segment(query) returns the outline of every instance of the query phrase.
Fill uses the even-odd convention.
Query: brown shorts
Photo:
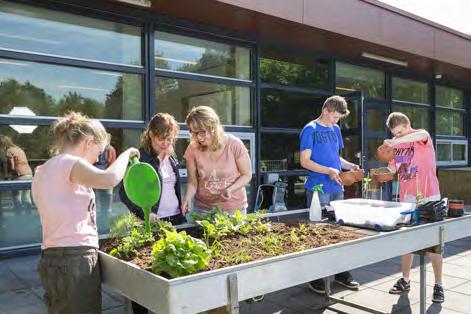
[[[101,313],[101,290],[100,269],[98,259],[98,252],[96,248],[84,247],[67,247],[63,248],[50,248],[42,251],[39,263],[39,271],[40,277],[45,293],[44,295],[48,309],[48,314],[90,314]]]

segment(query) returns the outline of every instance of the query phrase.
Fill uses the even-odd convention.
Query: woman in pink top
[[[122,153],[111,166],[104,171],[93,166],[99,155],[108,143],[109,139],[104,127],[99,121],[90,119],[78,113],[72,112],[55,122],[52,128],[55,156],[36,169],[32,183],[32,195],[40,216],[43,240],[41,257],[39,263],[40,278],[45,291],[45,298],[49,313],[101,313],[101,290],[100,271],[98,261],[98,235],[96,221],[95,198],[93,188],[108,189],[117,185],[124,176],[129,159],[134,156],[139,156],[138,149],[131,148]]]
[[[191,135],[191,142],[184,155],[187,164],[188,176],[187,192],[182,202],[182,212],[186,213],[194,196],[195,199],[194,209],[206,211],[216,206],[221,206],[223,210],[228,211],[240,210],[245,213],[247,206],[247,199],[245,185],[250,182],[252,176],[251,163],[247,150],[241,140],[224,132],[217,114],[212,108],[205,106],[199,106],[191,110],[185,120]]]
[[[439,184],[436,174],[435,152],[433,146],[432,140],[428,132],[422,129],[418,130],[412,128],[409,119],[405,114],[398,112],[394,112],[389,115],[386,124],[395,138],[385,140],[384,144],[394,148],[394,158],[389,164],[390,171],[397,172],[400,190],[400,200],[403,202],[411,202],[413,203],[440,200]],[[440,254],[431,253],[431,257],[432,265],[435,277],[435,284],[432,300],[435,304],[444,302],[444,293],[442,285],[442,270],[443,260]],[[402,271],[403,277],[398,280],[389,292],[393,294],[399,294],[410,290],[410,280],[409,276],[413,259],[413,254],[407,254],[402,257]]]
[[[205,106],[200,106],[192,109],[185,120],[191,135],[191,141],[184,155],[186,162],[188,174],[187,192],[182,202],[182,211],[184,215],[188,211],[192,198],[196,198],[193,211],[207,211],[219,205],[225,211],[229,212],[239,210],[246,214],[247,204],[245,185],[250,182],[252,174],[250,159],[247,150],[241,140],[224,132],[217,114],[212,108]],[[207,312],[211,314],[227,313],[225,308],[219,308]]]

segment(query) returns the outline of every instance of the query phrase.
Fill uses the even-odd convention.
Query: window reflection
[[[437,143],[437,151],[436,153],[437,157],[437,161],[445,161],[449,162],[452,160],[451,155],[451,143]]]
[[[268,127],[288,128],[301,129],[310,121],[320,115],[322,106],[326,98],[323,96],[317,96],[271,89],[263,89],[261,97],[261,122],[263,126]]]
[[[464,144],[453,144],[453,161],[466,161],[466,145]]]
[[[272,83],[296,87],[313,88],[327,90],[329,89],[329,61],[326,59],[314,59],[311,54],[300,54],[299,50],[295,51],[286,51],[271,47],[262,47],[262,57],[260,61],[260,73],[262,81],[268,83]]]
[[[406,79],[396,77],[392,77],[392,98],[395,100],[412,102],[416,103],[429,104],[429,89],[427,83]]]
[[[464,107],[464,95],[463,91],[457,89],[440,86],[436,86],[436,102],[437,106],[447,107],[452,108],[460,108],[460,109]]]
[[[465,117],[463,113],[444,110],[436,110],[436,117],[437,135],[464,136],[464,128],[465,124],[464,123]]]
[[[287,183],[285,198],[285,202],[287,206],[290,210],[295,209],[303,209],[307,207],[307,203],[306,192],[304,187],[304,183],[306,179],[306,176],[281,176],[280,178],[283,182]]]
[[[142,92],[142,79],[140,75],[106,71],[52,65],[5,59],[0,59],[0,114],[8,114],[17,107],[27,107],[34,115],[51,116],[60,116],[71,110],[79,111],[91,117],[96,118],[142,120],[143,97]]]
[[[202,74],[250,80],[250,49],[242,47],[195,38],[180,35],[157,31],[155,34],[155,62],[158,69],[197,73]]]
[[[412,127],[417,129],[421,129],[430,130],[430,121],[431,113],[429,109],[427,108],[415,107],[411,106],[395,105],[393,103],[392,111],[397,112],[401,112],[407,115],[411,122]]]
[[[190,80],[161,78],[159,77],[156,84],[156,112],[167,112],[173,115],[178,122],[183,122],[188,112],[194,107],[204,105],[214,108],[221,120],[221,123],[227,125],[242,125],[246,126],[252,124],[251,117],[251,88],[219,84],[194,81]]]
[[[138,27],[80,16],[23,5],[0,1],[0,47],[3,48],[70,57],[108,62],[113,63],[133,65],[141,65],[141,37],[142,29]]]
[[[373,132],[384,132],[385,128],[386,121],[385,118],[385,110],[386,108],[375,107],[373,108],[368,108],[367,111],[367,127],[368,131]]]
[[[281,171],[297,169],[302,169],[299,163],[300,162],[299,143],[299,139],[297,134],[280,134],[262,133],[261,140],[261,150],[260,171]]]
[[[362,91],[365,98],[369,98],[384,99],[385,95],[384,78],[384,72],[363,67],[337,62],[336,65],[336,93],[343,94],[355,91]]]

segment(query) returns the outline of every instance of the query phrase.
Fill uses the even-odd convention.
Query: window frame
[[[441,145],[446,144],[450,145],[450,147],[451,159],[447,161],[439,161],[438,158],[436,162],[437,166],[467,166],[468,164],[468,141],[465,137],[464,139],[437,139],[436,142],[437,151],[435,156],[438,157],[438,146],[440,143]],[[465,147],[465,159],[463,160],[454,160],[453,146],[455,145],[464,145]]]

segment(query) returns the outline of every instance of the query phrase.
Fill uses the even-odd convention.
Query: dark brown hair
[[[163,140],[169,138],[173,140],[177,137],[180,129],[178,123],[172,115],[165,113],[158,113],[153,116],[148,125],[146,129],[141,136],[140,143],[145,152],[151,155],[155,154],[152,144],[152,137],[156,137]]]
[[[347,102],[344,97],[338,96],[337,94],[326,99],[323,105],[322,109],[326,109],[330,112],[336,112],[341,113],[343,117],[348,116],[350,112],[349,111],[347,107]]]

